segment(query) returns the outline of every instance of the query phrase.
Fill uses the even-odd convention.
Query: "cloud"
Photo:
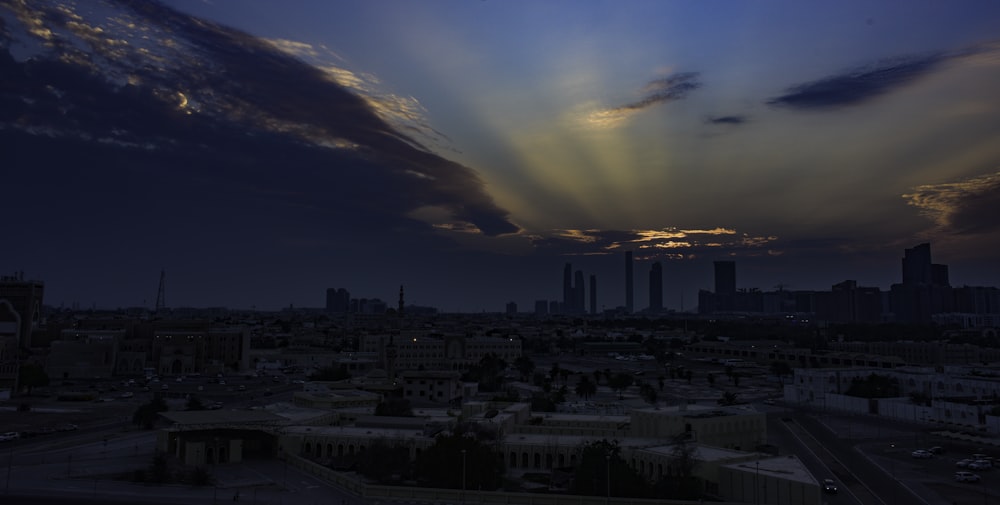
[[[291,49],[308,54],[308,47],[289,41],[268,41],[178,12],[158,2],[119,0],[107,19],[80,19],[41,1],[16,13],[28,31],[50,43],[51,51],[18,63],[7,50],[0,53],[1,72],[14,88],[4,95],[0,129],[11,138],[46,130],[49,148],[66,150],[65,160],[72,159],[74,150],[101,161],[87,168],[96,172],[121,170],[123,160],[138,161],[129,177],[136,183],[150,174],[137,168],[172,159],[171,173],[190,178],[187,192],[207,199],[196,203],[212,206],[212,194],[235,205],[261,205],[288,213],[286,217],[350,229],[433,233],[433,228],[408,216],[415,209],[429,205],[446,210],[455,218],[492,237],[520,231],[486,191],[484,182],[474,170],[434,153],[381,115],[378,107],[396,110],[417,124],[417,105],[407,99],[374,101],[332,80],[328,72],[284,52]],[[253,198],[232,195],[233,188],[240,188]],[[81,143],[106,138],[99,147]],[[129,151],[129,145],[144,145],[143,152]]]
[[[638,100],[615,107],[596,110],[588,114],[586,119],[587,125],[604,128],[618,126],[637,112],[658,104],[680,100],[686,97],[690,92],[699,88],[701,84],[698,80],[698,73],[689,72],[675,74],[650,81],[641,91],[641,96]]]
[[[917,207],[921,213],[933,220],[938,231],[962,235],[986,234],[1000,231],[1000,221],[997,217],[1000,212],[1000,171],[959,181],[918,186],[910,193],[902,195],[909,205]]]
[[[729,115],[727,116],[713,116],[706,118],[706,122],[710,124],[723,125],[742,125],[749,121],[745,116],[739,115]]]
[[[924,56],[900,58],[878,62],[870,66],[830,76],[814,81],[796,85],[786,89],[785,94],[771,99],[766,103],[776,106],[783,106],[798,109],[829,109],[864,103],[907,85],[935,71],[954,55],[933,54]]]
[[[718,256],[733,254],[749,255],[764,254],[778,239],[774,236],[761,236],[737,232],[735,229],[719,227],[712,229],[695,229],[673,228],[642,230],[623,230],[575,229],[553,230],[547,234],[532,236],[532,242],[538,251],[563,255],[599,255],[614,254],[626,250],[636,250],[637,259],[689,259],[709,254]]]

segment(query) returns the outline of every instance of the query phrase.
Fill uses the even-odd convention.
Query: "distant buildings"
[[[718,261],[714,262],[715,292],[703,290],[699,292],[699,313],[706,314],[763,313],[803,314],[821,321],[855,323],[870,323],[893,322],[913,323],[946,322],[967,327],[996,327],[1000,317],[1000,291],[995,287],[964,286],[957,289],[949,285],[948,266],[932,263],[930,244],[924,243],[905,250],[902,260],[902,282],[891,286],[888,292],[875,287],[860,286],[853,279],[834,284],[829,291],[785,291],[780,285],[778,291],[764,292],[757,289],[736,289],[736,265],[734,261]]]

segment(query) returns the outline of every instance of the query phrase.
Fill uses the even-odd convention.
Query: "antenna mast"
[[[161,270],[157,295],[154,312],[157,313],[165,309],[165,270]]]

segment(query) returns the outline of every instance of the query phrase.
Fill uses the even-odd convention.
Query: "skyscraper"
[[[655,313],[663,311],[663,289],[662,266],[660,262],[654,262],[651,267],[649,274],[649,312]]]
[[[563,286],[562,313],[571,313],[574,296],[573,294],[572,281],[572,263],[566,263],[564,267],[563,282]]]
[[[585,292],[584,275],[582,271],[578,270],[575,274],[573,292],[574,296],[573,298],[574,302],[571,312],[575,314],[581,314],[585,312]]]
[[[634,310],[633,287],[634,280],[633,277],[633,255],[632,251],[625,251],[625,307],[626,313],[632,314]]]
[[[715,294],[716,310],[723,311],[731,311],[735,309],[736,284],[736,270],[734,261],[714,261],[714,268]]]
[[[904,250],[904,256],[902,260],[902,281],[904,285],[931,284],[932,276],[930,243],[924,243]]]
[[[597,314],[597,286],[596,275],[592,274],[590,276],[590,312],[592,315]]]
[[[343,288],[328,288],[326,292],[326,312],[333,314],[344,314],[349,312],[351,299],[348,291]]]

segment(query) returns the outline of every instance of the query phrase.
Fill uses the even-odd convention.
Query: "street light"
[[[754,493],[755,497],[755,505],[759,505],[760,501],[759,500],[759,459],[757,462],[756,460],[755,487]]]
[[[606,464],[606,504],[610,504],[610,453],[605,454]]]

